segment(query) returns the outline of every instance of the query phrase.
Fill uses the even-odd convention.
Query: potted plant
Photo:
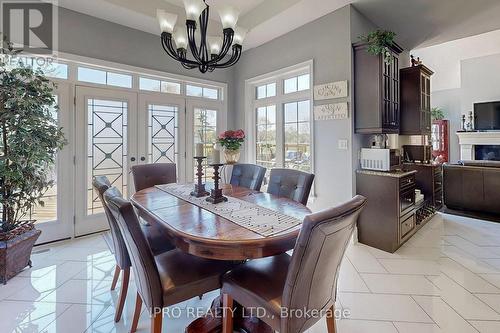
[[[390,63],[392,60],[390,49],[395,44],[394,39],[396,35],[394,32],[385,30],[376,30],[367,34],[369,35],[359,37],[360,40],[368,44],[367,52],[375,56],[382,55],[385,63]]]
[[[51,174],[55,164],[57,152],[67,143],[61,129],[52,115],[50,107],[56,107],[54,93],[55,85],[48,80],[40,70],[35,71],[29,67],[25,67],[21,64],[15,68],[9,68],[7,58],[13,55],[11,43],[3,43],[8,47],[1,50],[2,60],[0,66],[0,230],[0,282],[5,283],[31,263],[30,258],[32,249],[41,232],[35,228],[34,221],[29,219],[30,211],[37,205],[43,205],[42,195],[53,185]]]
[[[437,107],[433,107],[431,110],[431,116],[433,121],[439,120],[443,120],[445,116],[444,113],[444,112],[441,108]]]
[[[245,135],[244,130],[240,129],[235,131],[231,130],[226,131],[218,135],[218,143],[224,148],[224,152],[225,160],[227,164],[236,164],[240,157],[240,149],[245,139]]]

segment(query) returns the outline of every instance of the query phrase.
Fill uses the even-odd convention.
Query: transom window
[[[247,82],[247,92],[254,91],[251,109],[253,122],[252,128],[246,128],[249,133],[255,132],[254,136],[248,140],[249,147],[249,159],[269,169],[277,167],[301,170],[307,172],[313,172],[312,117],[312,94],[311,83],[312,61],[256,78]]]
[[[262,85],[256,87],[256,98],[259,99],[267,98],[276,96],[276,83],[275,82],[271,83]]]
[[[125,88],[132,88],[132,75],[113,72],[85,67],[78,67],[78,80],[84,82],[107,85]]]
[[[285,94],[306,90],[310,88],[310,75],[308,74],[303,74],[305,75],[295,76],[284,80],[284,92]]]
[[[216,100],[219,99],[219,94],[218,89],[199,86],[188,84],[186,86],[186,95],[189,96],[195,97],[199,97]]]
[[[141,77],[139,79],[139,89],[149,91],[162,92],[174,94],[181,94],[181,85],[180,83],[161,80]]]

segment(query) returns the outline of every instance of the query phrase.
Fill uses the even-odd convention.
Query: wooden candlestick
[[[220,178],[219,173],[219,168],[224,165],[222,164],[211,164],[211,165],[214,169],[214,174],[213,178],[214,182],[214,189],[212,189],[210,195],[206,200],[211,203],[216,204],[228,201],[227,197],[224,197],[222,193],[222,189],[219,188],[219,182]]]
[[[205,184],[202,181],[202,176],[204,175],[203,170],[203,161],[206,157],[201,156],[199,157],[194,157],[194,158],[197,162],[197,172],[196,174],[197,178],[197,182],[194,187],[194,191],[190,193],[192,197],[193,196],[198,197],[196,198],[203,197],[209,195],[209,191],[208,193],[205,188]]]

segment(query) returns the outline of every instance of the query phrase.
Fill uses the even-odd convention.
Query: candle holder
[[[207,158],[205,157],[194,157],[194,158],[197,162],[197,172],[196,174],[197,178],[197,182],[194,187],[194,191],[190,193],[190,195],[198,198],[203,197],[209,195],[209,192],[206,191],[204,182],[203,184],[202,181],[202,176],[204,175],[203,170],[203,160]]]
[[[219,168],[223,166],[225,164],[210,164],[210,165],[214,170],[214,174],[213,178],[214,182],[214,188],[211,190],[210,195],[206,200],[211,203],[216,204],[228,201],[227,197],[224,197],[222,193],[222,189],[219,188],[219,183],[220,177],[219,172]]]

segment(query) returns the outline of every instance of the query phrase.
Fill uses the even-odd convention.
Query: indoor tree
[[[0,224],[0,234],[14,233],[19,227],[28,225],[32,227],[32,221],[27,221],[27,217],[31,209],[37,205],[43,205],[42,196],[54,184],[50,174],[55,165],[57,153],[66,143],[63,133],[53,116],[51,109],[56,108],[54,93],[55,85],[46,78],[41,70],[35,70],[20,63],[16,66],[9,66],[16,57],[12,45],[4,40],[4,45],[1,50],[0,79],[0,207],[1,211]]]

